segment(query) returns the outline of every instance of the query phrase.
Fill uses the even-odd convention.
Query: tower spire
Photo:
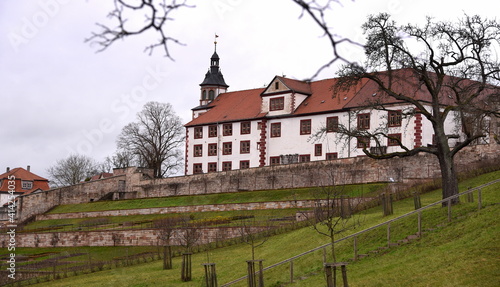
[[[217,38],[219,37],[215,32],[214,44],[215,48],[214,46],[214,52],[216,52],[217,44]]]
[[[228,86],[225,82],[219,66],[219,61],[220,59],[216,51],[217,47],[217,39],[219,36],[215,33],[214,42],[214,52],[210,59],[210,67],[208,71],[205,75],[204,81],[200,84],[201,88],[200,106],[206,105],[214,100],[218,95],[227,91]]]

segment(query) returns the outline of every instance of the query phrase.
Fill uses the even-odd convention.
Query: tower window
[[[215,94],[214,90],[210,90],[208,94],[209,94],[209,100],[214,100],[215,96]]]
[[[202,100],[206,100],[207,99],[206,90],[203,90],[202,95]]]

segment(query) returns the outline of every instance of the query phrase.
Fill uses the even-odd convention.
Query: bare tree
[[[49,167],[47,171],[51,178],[54,183],[58,186],[64,186],[73,185],[79,183],[95,174],[96,170],[96,165],[95,161],[91,158],[87,156],[74,154],[75,155],[71,155],[64,159],[58,160],[55,165]]]
[[[434,22],[430,17],[423,27],[409,24],[405,26],[397,26],[387,13],[369,17],[363,28],[367,36],[367,42],[365,47],[366,59],[364,65],[354,64],[345,66],[341,72],[341,79],[336,87],[337,91],[348,89],[363,80],[374,84],[379,90],[372,102],[366,104],[366,108],[385,111],[393,110],[394,103],[409,106],[398,117],[422,117],[431,122],[434,134],[434,143],[427,145],[405,146],[401,139],[388,133],[387,123],[375,130],[353,129],[344,128],[341,132],[350,137],[361,137],[376,143],[376,149],[368,149],[366,145],[363,152],[370,157],[377,159],[412,156],[422,152],[435,155],[438,159],[441,171],[443,190],[443,199],[458,193],[458,182],[454,162],[455,155],[461,150],[475,141],[488,136],[489,119],[500,116],[498,105],[500,90],[498,86],[500,79],[500,63],[494,54],[494,47],[500,45],[500,26],[496,21],[484,19],[478,16],[467,16],[455,23],[443,22]],[[389,141],[402,148],[400,152],[388,152],[381,148]],[[461,131],[447,131],[447,123],[454,120],[461,126]],[[416,43],[416,48],[409,43]],[[459,202],[457,197],[454,202]]]
[[[135,156],[135,160],[145,167],[153,169],[155,178],[164,177],[176,172],[182,162],[182,154],[179,149],[184,140],[183,131],[183,126],[180,119],[173,110],[171,105],[157,102],[148,102],[137,115],[138,121],[131,123],[124,127],[117,140],[117,144],[120,151],[126,151],[131,153]]]
[[[133,155],[129,150],[118,150],[114,155],[106,157],[105,162],[106,166],[110,168],[108,169],[110,170],[114,168],[124,168],[128,167],[133,166],[136,164],[134,157],[134,153]]]
[[[266,225],[262,227],[262,231],[258,231],[259,226],[253,216],[250,220],[246,220],[242,221],[241,225],[238,229],[242,241],[247,244],[251,246],[251,250],[252,260],[255,260],[255,249],[263,245],[270,237],[269,231],[272,227],[269,222],[266,222]]]
[[[310,222],[314,230],[319,234],[329,238],[331,245],[331,255],[334,263],[337,262],[335,247],[335,241],[338,235],[349,230],[356,228],[361,223],[361,216],[355,214],[360,208],[363,203],[362,193],[355,197],[346,195],[345,185],[337,185],[337,182],[347,182],[348,173],[338,174],[335,164],[324,168],[321,173],[315,179],[317,188],[312,191],[312,195],[315,200],[315,207],[311,210],[301,212],[301,215]]]
[[[163,48],[166,57],[172,58],[170,54],[168,45],[170,42],[178,44],[182,44],[179,40],[168,35],[167,30],[167,23],[175,19],[170,15],[181,8],[189,8],[194,6],[188,5],[186,0],[180,1],[173,0],[169,1],[165,0],[143,0],[139,1],[129,0],[113,0],[114,4],[114,9],[107,15],[113,23],[114,27],[99,23],[95,24],[99,27],[100,32],[93,32],[91,36],[84,41],[98,46],[98,52],[103,51],[117,41],[131,36],[135,36],[149,32],[155,33],[158,37],[157,42],[146,46],[145,50],[151,54],[155,48]]]
[[[167,218],[158,220],[154,222],[154,226],[159,229],[159,234],[158,238],[163,246],[163,269],[172,269],[172,259],[171,240],[174,235],[177,225],[182,222],[182,218],[172,217]]]

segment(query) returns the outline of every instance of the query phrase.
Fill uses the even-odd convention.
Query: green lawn
[[[453,220],[449,224],[446,219],[446,208],[436,207],[424,213],[423,218],[424,229],[433,228],[420,239],[409,244],[385,250],[348,265],[349,286],[497,286],[500,281],[500,261],[498,256],[500,249],[498,215],[500,211],[500,183],[483,189],[483,210],[476,212],[477,202],[467,203],[464,197],[462,203],[453,207]],[[210,261],[216,263],[219,285],[245,275],[246,269],[245,261],[250,259],[250,247],[244,243],[193,255],[193,282],[180,282],[180,258],[174,258],[174,270],[162,270],[162,263],[157,261],[134,266],[113,269],[40,284],[35,286],[197,286],[202,286],[203,270],[201,264]],[[291,232],[274,236],[256,250],[257,258],[263,258],[265,267],[328,242],[327,238],[319,235],[310,228],[303,228]],[[292,286],[325,286],[322,271],[323,252],[319,250],[294,261],[295,282]],[[361,215],[363,227],[344,233],[347,235],[411,211],[413,207],[413,198],[394,203],[394,216],[383,217],[380,207],[368,210]],[[359,253],[366,253],[386,244],[385,228],[378,228],[358,238]],[[285,264],[265,272],[266,286],[281,286],[280,282],[289,282],[289,265]],[[392,225],[391,241],[400,239],[416,231],[416,218],[411,217]],[[500,177],[500,172],[493,172],[462,182],[460,186],[462,191]],[[352,239],[336,244],[337,256],[341,261],[352,257]],[[439,190],[422,196],[422,205],[439,200],[441,195]],[[247,286],[244,281],[232,286]]]

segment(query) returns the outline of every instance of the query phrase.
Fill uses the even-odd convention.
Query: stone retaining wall
[[[90,246],[153,246],[162,245],[160,229],[131,229],[129,230],[114,230],[92,231],[66,232],[28,233],[17,233],[15,237],[16,247],[67,247]],[[219,240],[228,239],[241,236],[241,232],[239,228],[235,227],[222,227],[218,228],[196,228],[200,233],[200,237],[196,244],[203,244]],[[186,229],[176,229],[173,233],[170,245],[183,245],[183,240]],[[0,240],[2,248],[6,248],[9,243],[9,234],[0,234]],[[262,230],[262,227],[250,227],[252,233]]]

